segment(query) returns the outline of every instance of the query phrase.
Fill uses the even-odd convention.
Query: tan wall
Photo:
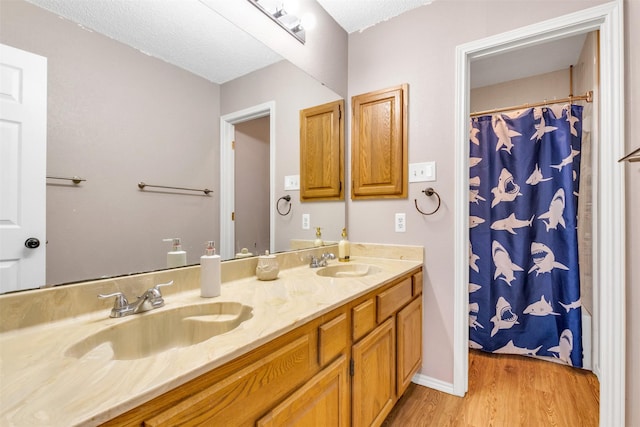
[[[84,30],[76,24],[22,1],[2,1],[0,17],[0,42],[47,57],[48,75],[47,174],[62,176],[80,176],[88,180],[77,187],[51,183],[47,187],[47,283],[51,284],[163,268],[170,245],[162,242],[161,238],[182,237],[189,263],[197,263],[204,252],[204,241],[219,238],[218,166],[219,162],[219,86],[97,33]],[[136,186],[140,180],[151,184],[214,189],[212,196],[141,191]]]

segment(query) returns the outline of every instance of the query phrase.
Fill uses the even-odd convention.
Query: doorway
[[[270,172],[269,151],[269,126],[270,118],[268,116],[246,121],[235,125],[235,142],[234,146],[235,162],[235,192],[234,196],[235,204],[234,210],[235,236],[235,253],[241,252],[246,249],[255,255],[264,254],[265,250],[270,250],[270,217],[269,202],[270,198],[269,177]]]
[[[594,238],[598,250],[594,255],[594,280],[608,287],[600,293],[598,328],[600,332],[600,355],[594,370],[600,380],[600,421],[607,425],[625,425],[625,399],[624,370],[625,362],[624,309],[625,268],[624,209],[624,172],[616,160],[624,155],[624,98],[622,88],[622,8],[620,2],[612,2],[604,5],[588,9],[484,39],[458,46],[456,57],[456,175],[459,179],[456,183],[455,236],[455,283],[454,348],[454,394],[464,395],[468,387],[468,345],[469,231],[468,227],[469,207],[469,159],[468,152],[469,130],[469,73],[471,61],[512,51],[534,45],[596,30],[600,31],[600,57],[601,101],[600,106],[601,140],[605,141],[598,153],[597,175],[594,175],[594,220],[597,232]]]
[[[220,241],[218,245],[221,257],[225,259],[231,259],[235,257],[235,250],[236,234],[234,216],[235,218],[235,156],[233,147],[236,133],[236,125],[252,120],[269,116],[269,212],[274,212],[276,140],[275,131],[276,110],[274,100],[225,115],[220,118]],[[274,253],[275,241],[275,219],[273,215],[269,215],[269,251]],[[247,193],[252,193],[256,189],[246,188]]]

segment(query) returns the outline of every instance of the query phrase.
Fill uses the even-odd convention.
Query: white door
[[[45,283],[46,227],[46,176],[47,62],[46,58],[8,46],[0,44],[0,293],[42,287]]]

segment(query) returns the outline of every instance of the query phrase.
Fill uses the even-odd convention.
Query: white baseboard
[[[449,383],[418,373],[413,376],[412,381],[414,383],[446,393],[454,395],[453,388],[453,384]]]

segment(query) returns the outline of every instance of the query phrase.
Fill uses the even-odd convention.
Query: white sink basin
[[[342,264],[336,264],[321,268],[315,272],[317,275],[325,277],[342,278],[346,278],[361,277],[378,273],[382,270],[379,267],[367,264],[353,263],[346,263]]]
[[[112,358],[118,360],[129,360],[147,357],[172,348],[190,346],[235,329],[244,321],[252,318],[252,308],[236,302],[213,302],[202,304],[190,305],[162,311],[151,311],[122,318],[117,323],[88,336],[67,349],[65,355],[79,359],[91,351],[113,351]]]

